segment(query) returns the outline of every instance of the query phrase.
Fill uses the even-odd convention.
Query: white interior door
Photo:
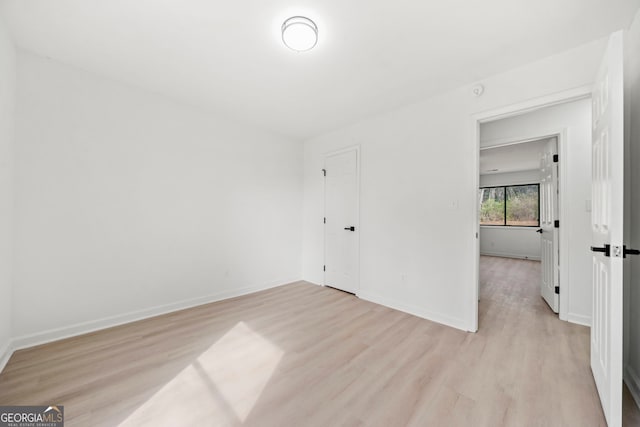
[[[591,337],[591,367],[602,405],[609,427],[621,426],[622,402],[623,321],[623,246],[624,178],[623,47],[622,31],[611,35],[597,78],[592,97],[593,112],[592,143],[592,233],[593,269],[593,303]]]
[[[356,293],[358,287],[359,253],[358,237],[359,233],[358,216],[358,152],[355,148],[347,151],[327,156],[325,162],[325,285],[349,292]]]
[[[555,291],[559,285],[559,278],[558,229],[554,224],[558,217],[558,173],[557,150],[557,138],[551,138],[548,143],[541,157],[540,209],[540,229],[537,231],[541,233],[541,266],[542,270],[541,289],[541,294],[543,298],[554,312],[558,314],[559,306],[559,294]]]

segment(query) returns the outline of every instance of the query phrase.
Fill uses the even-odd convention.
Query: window
[[[518,185],[480,188],[480,198],[481,202],[480,217],[480,225],[497,226],[514,226],[539,227],[539,184],[529,184],[527,185]]]
[[[505,225],[505,187],[492,187],[490,188],[481,188],[481,206],[480,225]]]

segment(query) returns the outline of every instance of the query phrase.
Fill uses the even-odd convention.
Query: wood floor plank
[[[605,423],[589,367],[589,328],[560,321],[539,296],[540,263],[482,256],[479,333],[470,334],[365,301],[339,291],[300,282],[249,295],[189,309],[16,352],[0,376],[0,404],[65,404],[66,426],[142,426],[147,425],[286,426],[601,426]],[[631,427],[640,420],[634,403],[625,390],[625,423]]]

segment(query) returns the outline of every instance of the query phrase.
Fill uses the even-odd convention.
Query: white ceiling
[[[616,29],[628,27],[640,0],[486,0],[482,1],[356,0],[255,0],[233,1],[201,0],[3,0],[0,8],[19,47],[63,62],[196,105],[204,106],[224,116],[233,117],[297,138],[307,138],[382,111],[386,111],[607,35]],[[296,53],[285,48],[280,39],[280,26],[286,17],[304,14],[318,23],[320,40],[311,52]]]
[[[482,149],[480,151],[480,175],[523,171],[540,169],[540,160],[547,144],[550,140],[556,138],[546,138],[540,140],[497,147]]]

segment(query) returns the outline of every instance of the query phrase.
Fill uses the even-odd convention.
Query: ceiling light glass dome
[[[301,52],[310,50],[317,44],[318,38],[318,29],[315,23],[308,18],[301,16],[295,16],[285,20],[282,26],[282,39],[285,45],[294,51]]]

